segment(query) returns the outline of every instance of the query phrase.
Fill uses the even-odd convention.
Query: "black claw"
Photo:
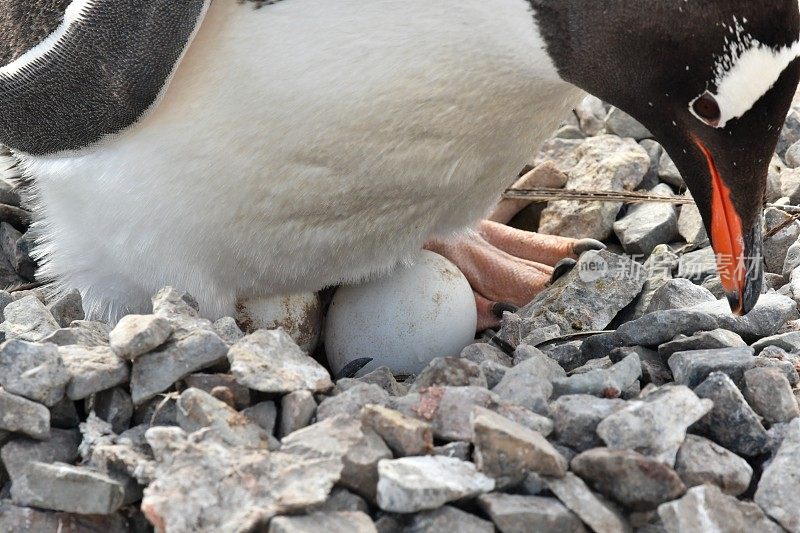
[[[371,358],[361,358],[352,361],[343,367],[341,371],[336,375],[335,380],[346,378],[351,378],[355,377],[358,372],[368,364],[374,360]]]
[[[577,242],[573,248],[573,251],[576,256],[579,256],[584,253],[588,251],[598,251],[606,249],[606,245],[599,241],[594,239],[582,239]]]
[[[502,319],[505,312],[516,313],[519,309],[519,307],[510,303],[502,302],[497,302],[492,305],[491,311],[494,316],[499,319]]]
[[[568,273],[577,265],[577,261],[573,259],[569,258],[565,258],[558,262],[555,266],[553,272],[551,276],[551,283],[554,283],[564,275]]]

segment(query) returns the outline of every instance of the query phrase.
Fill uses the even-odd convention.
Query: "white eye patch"
[[[789,64],[800,55],[800,40],[790,46],[772,48],[761,43],[745,33],[740,23],[736,20],[730,28],[732,39],[727,39],[728,51],[717,59],[715,78],[710,85],[716,86],[716,91],[707,91],[716,101],[720,110],[720,120],[715,124],[709,124],[713,127],[724,128],[729,121],[742,117],[772,88]],[[691,101],[689,105],[690,112],[700,120],[708,124],[707,120],[697,114],[694,108],[695,102],[703,96],[704,92]]]

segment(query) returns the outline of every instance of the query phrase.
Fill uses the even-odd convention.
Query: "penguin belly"
[[[134,125],[83,150],[39,156],[19,154],[24,172],[35,179],[43,277],[82,292],[89,316],[114,320],[126,313],[147,310],[151,294],[168,283],[193,294],[209,318],[232,314],[237,297],[316,290],[385,274],[419,249],[428,238],[465,230],[489,211],[511,179],[582,95],[557,77],[545,52],[526,1],[506,0],[502,3],[414,0],[287,0],[256,10],[231,0],[215,0],[160,100]]]

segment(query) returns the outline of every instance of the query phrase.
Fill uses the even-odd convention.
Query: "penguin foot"
[[[544,235],[520,230],[487,220],[480,224],[478,231],[443,241],[430,241],[425,248],[444,256],[454,263],[466,276],[474,291],[478,313],[478,331],[499,327],[503,311],[527,305],[537,294],[550,285],[554,270],[553,266],[566,257],[575,258],[576,247],[582,242],[574,239]]]

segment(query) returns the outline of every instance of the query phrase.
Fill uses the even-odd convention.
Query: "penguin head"
[[[532,0],[549,55],[564,79],[626,111],[644,124],[664,147],[680,171],[699,208],[717,257],[718,269],[733,312],[745,315],[757,302],[762,286],[762,213],[769,164],[800,78],[800,17],[797,0],[710,0],[703,2],[655,0],[640,3],[627,0],[567,0],[568,7],[546,0]]]

